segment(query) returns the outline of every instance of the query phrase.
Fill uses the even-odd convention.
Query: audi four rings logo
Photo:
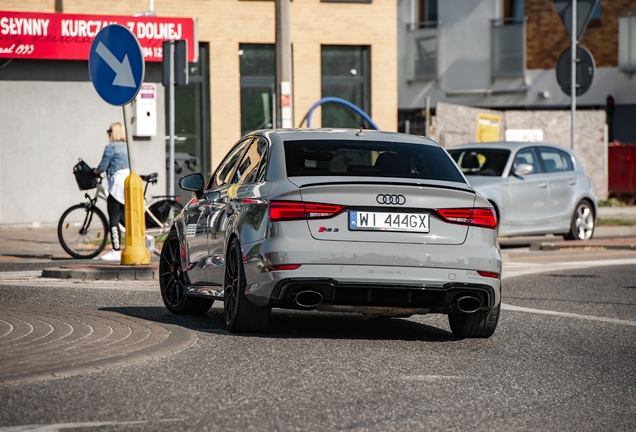
[[[379,194],[376,198],[377,204],[396,205],[403,205],[406,203],[406,199],[404,195],[388,194]]]

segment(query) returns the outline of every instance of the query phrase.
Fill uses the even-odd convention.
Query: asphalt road
[[[164,309],[154,282],[81,282],[46,281],[30,279],[0,282],[0,300],[4,308],[55,308],[68,323],[118,323],[107,336],[89,332],[77,338],[89,346],[123,344],[128,340],[123,328],[145,323],[146,332],[160,337],[158,328],[173,330],[172,349],[164,349],[169,337],[156,341],[156,351],[123,352],[120,361],[85,369],[69,354],[68,368],[55,379],[36,376],[0,385],[0,431],[57,430],[141,431],[206,430],[490,430],[636,430],[636,267],[632,264],[553,271],[504,279],[504,309],[495,336],[486,340],[462,340],[452,337],[445,316],[433,315],[399,319],[373,319],[349,314],[274,312],[267,335],[233,335],[225,330],[220,303],[202,317],[173,316]],[[30,324],[37,330],[43,326],[35,321]]]

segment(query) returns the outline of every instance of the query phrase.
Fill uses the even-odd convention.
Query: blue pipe
[[[307,128],[311,128],[310,124],[312,113],[317,107],[325,103],[330,102],[338,103],[343,105],[351,109],[358,114],[365,120],[370,124],[373,129],[378,130],[380,129],[366,113],[355,105],[348,101],[340,98],[334,97],[326,97],[321,99],[312,106],[308,112],[306,116]]]

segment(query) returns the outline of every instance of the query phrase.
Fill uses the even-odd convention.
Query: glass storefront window
[[[332,96],[347,100],[370,115],[370,87],[369,46],[331,46],[323,45],[322,50],[322,98]],[[322,105],[322,127],[342,127],[357,128],[361,126],[365,128],[371,127],[359,114],[340,104],[330,103]]]
[[[244,135],[252,130],[273,128],[273,112],[276,65],[275,44],[240,44],[239,54],[240,64],[241,106],[241,132]]]

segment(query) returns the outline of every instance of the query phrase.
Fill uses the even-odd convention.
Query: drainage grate
[[[542,275],[548,277],[569,278],[600,278],[600,276],[598,275],[591,275],[571,274],[545,274],[547,275]]]

